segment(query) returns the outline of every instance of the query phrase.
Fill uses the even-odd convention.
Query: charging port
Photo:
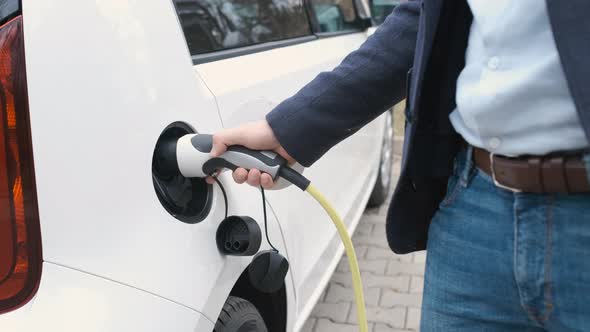
[[[152,178],[155,191],[160,202],[166,210],[174,217],[183,222],[192,224],[200,222],[207,216],[211,208],[212,196],[213,191],[212,186],[206,183],[204,179],[200,178],[186,178],[181,175],[177,165],[176,156],[176,144],[179,138],[185,135],[195,133],[195,130],[185,123],[181,122],[175,122],[168,126],[161,134],[156,144],[152,161]]]

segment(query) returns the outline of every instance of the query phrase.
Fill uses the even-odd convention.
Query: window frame
[[[306,36],[289,38],[275,41],[265,42],[257,44],[232,48],[205,53],[195,55],[191,55],[193,65],[197,65],[246,55],[258,53],[270,50],[309,42],[318,39],[318,36],[312,34]]]
[[[334,37],[363,32],[373,25],[371,19],[364,19],[360,17],[357,0],[351,0],[353,3],[356,17],[355,24],[359,24],[358,29],[349,29],[341,31],[329,32],[319,32],[319,26],[310,0],[302,0],[302,4],[310,31],[310,35],[289,38],[250,45],[213,51],[194,55],[190,54],[184,30],[180,21],[180,16],[175,8],[175,12],[187,49],[192,60],[193,66],[214,62],[246,55],[258,53],[274,49],[297,45],[320,39]]]

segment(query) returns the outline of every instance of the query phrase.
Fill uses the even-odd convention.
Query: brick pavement
[[[385,218],[387,205],[376,209],[367,209],[353,237],[353,241],[357,253],[364,286],[370,332],[388,332],[415,331],[419,330],[420,310],[422,295],[425,256],[424,252],[407,255],[396,255],[388,247],[385,235]],[[350,274],[347,259],[343,257],[332,278],[301,332],[359,332],[356,323],[356,311]],[[400,158],[396,155],[396,164],[394,168],[394,182],[398,179]]]

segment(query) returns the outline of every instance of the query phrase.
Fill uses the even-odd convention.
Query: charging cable
[[[305,191],[314,198],[323,208],[332,220],[339,234],[347,255],[350,268],[354,291],[359,327],[360,332],[368,332],[368,327],[362,282],[356,253],[352,242],[345,225],[337,212],[320,191],[310,184]]]
[[[268,229],[267,212],[266,205],[266,201],[264,187],[263,189],[261,185],[260,189],[262,197],[263,216],[264,222],[265,234],[267,242],[272,249],[276,252],[278,252],[278,250],[271,242],[269,238]]]
[[[350,268],[356,304],[359,328],[359,332],[368,332],[368,326],[361,275],[355,250],[349,234],[345,225],[338,213],[331,204],[316,187],[312,185],[310,181],[301,174],[287,166],[283,166],[278,173],[279,175],[310,195],[319,203],[331,219],[337,230],[346,252]]]

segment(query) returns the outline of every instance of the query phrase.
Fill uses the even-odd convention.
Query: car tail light
[[[29,118],[24,51],[22,16],[17,16],[0,27],[0,314],[23,306],[34,295],[40,280],[42,261],[40,231],[35,185]]]

